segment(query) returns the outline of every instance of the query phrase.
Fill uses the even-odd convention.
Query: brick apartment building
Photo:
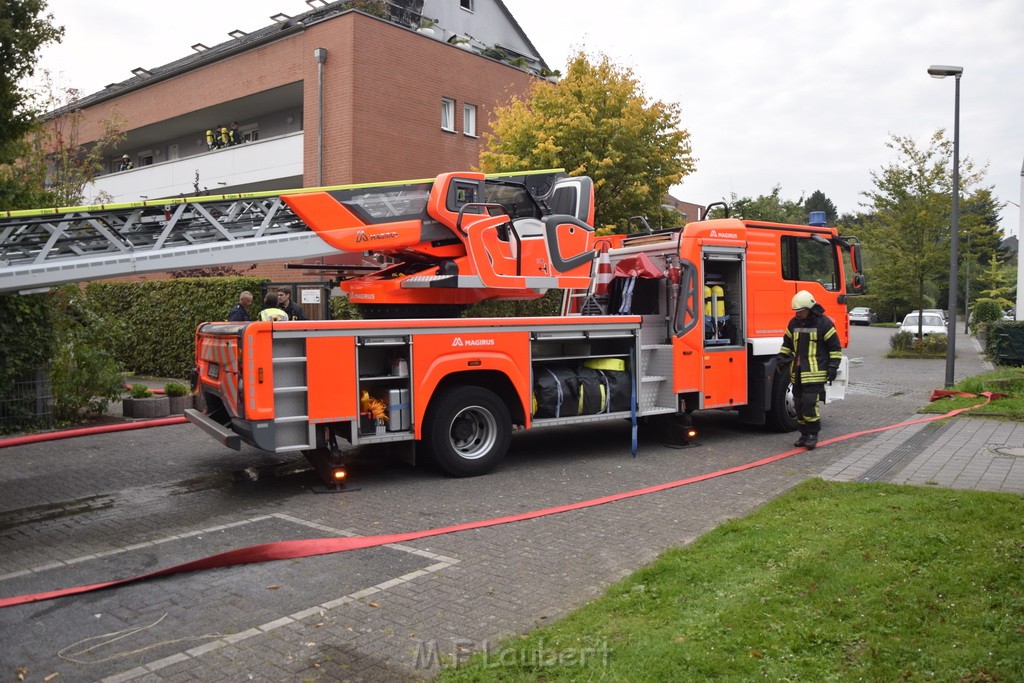
[[[295,17],[275,14],[272,25],[251,33],[233,32],[225,43],[211,47],[193,45],[194,54],[160,67],[138,67],[133,77],[80,100],[82,142],[99,138],[103,121],[119,116],[125,123],[126,139],[115,149],[105,150],[105,171],[88,190],[87,202],[102,193],[114,203],[203,194],[219,194],[432,177],[443,171],[475,168],[494,108],[514,94],[525,94],[536,79],[549,75],[547,66],[501,0],[306,0],[313,9]],[[207,148],[206,130],[236,121],[247,143],[215,150]],[[317,280],[317,274],[264,263],[255,272],[277,281]],[[123,153],[132,158],[133,170],[117,171]]]

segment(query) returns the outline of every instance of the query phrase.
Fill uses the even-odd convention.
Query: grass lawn
[[[969,415],[995,417],[1005,417],[1017,420],[1024,420],[1024,368],[1000,368],[994,371],[969,378],[955,385],[953,390],[976,394],[984,392],[996,392],[1006,394],[1010,397],[997,400],[970,411]],[[944,413],[955,409],[983,403],[983,398],[945,398],[931,403],[920,410],[926,413]]]
[[[831,483],[815,479],[804,483],[745,518],[726,523],[686,547],[669,549],[650,565],[609,588],[605,595],[545,628],[491,647],[441,674],[441,681],[689,681],[693,680],[844,681],[1024,681],[1024,496],[877,484]]]

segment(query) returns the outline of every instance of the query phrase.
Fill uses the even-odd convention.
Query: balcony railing
[[[131,202],[147,199],[195,195],[197,191],[202,194],[220,194],[261,185],[270,190],[273,182],[303,176],[303,132],[299,131],[255,142],[248,143],[98,177],[85,191],[86,203],[93,203],[101,192],[106,193],[111,203]],[[289,187],[295,185],[295,181],[287,183]]]

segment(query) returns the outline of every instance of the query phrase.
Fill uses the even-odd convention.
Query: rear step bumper
[[[241,450],[241,437],[234,432],[213,420],[206,415],[194,409],[189,408],[184,411],[185,417],[191,422],[218,440],[224,445],[235,450]]]

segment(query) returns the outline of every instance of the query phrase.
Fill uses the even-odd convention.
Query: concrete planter
[[[183,415],[185,409],[193,407],[193,395],[189,394],[182,396],[167,396],[169,404],[169,415]]]
[[[140,419],[152,419],[168,417],[170,414],[170,406],[168,397],[164,396],[156,396],[154,397],[138,399],[129,397],[123,398],[123,413],[124,417]]]

